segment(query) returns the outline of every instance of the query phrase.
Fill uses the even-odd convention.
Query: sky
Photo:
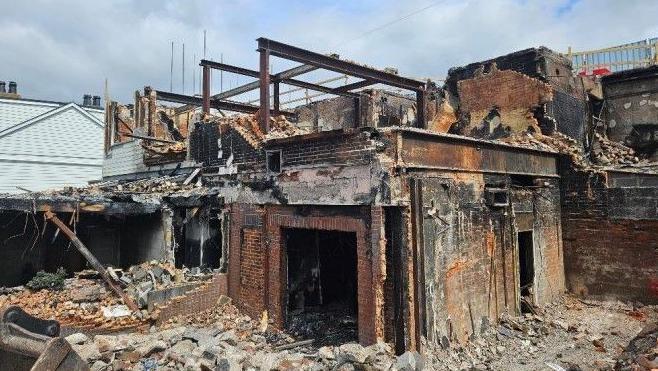
[[[557,0],[553,1],[511,0],[350,0],[340,1],[318,0],[295,1],[219,0],[210,1],[128,0],[102,1],[74,0],[1,0],[0,5],[0,80],[17,82],[19,92],[25,98],[81,102],[83,93],[103,96],[106,78],[110,98],[129,104],[135,91],[146,85],[163,90],[170,89],[171,42],[174,43],[173,92],[192,94],[193,83],[198,93],[198,60],[203,53],[203,31],[207,32],[207,58],[250,68],[257,69],[256,38],[265,37],[323,53],[337,53],[343,58],[380,68],[396,67],[401,75],[419,78],[443,79],[450,67],[463,65],[525,48],[543,45],[557,51],[594,49],[658,36],[658,0]],[[213,76],[213,94],[252,80],[226,73],[223,79]],[[292,65],[273,58],[272,69],[276,72]],[[183,90],[182,47],[185,43],[185,84]],[[321,76],[309,76],[305,80],[315,82]]]

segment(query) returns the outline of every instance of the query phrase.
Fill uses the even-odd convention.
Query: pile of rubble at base
[[[353,343],[345,344],[335,347],[315,347],[307,342],[297,342],[289,336],[272,328],[270,324],[254,321],[239,312],[226,297],[221,297],[216,307],[206,312],[172,319],[160,328],[153,327],[146,333],[111,335],[98,335],[92,338],[79,334],[70,335],[67,339],[82,358],[90,364],[92,370],[120,369],[135,370],[274,370],[324,370],[328,369],[345,370],[420,370],[424,367],[422,357],[417,353],[406,353],[397,358],[388,344],[380,343],[366,347]]]
[[[653,323],[644,328],[641,333],[632,340],[619,358],[616,365],[616,369],[621,371],[650,370],[654,370],[658,369],[658,323]]]
[[[5,289],[5,294],[0,295],[0,307],[11,305],[17,305],[30,314],[40,318],[58,320],[63,327],[70,327],[100,331],[113,331],[137,328],[145,323],[140,312],[132,313],[122,303],[121,299],[107,289],[102,280],[96,279],[71,278],[65,280],[63,290],[52,290],[44,289],[35,291],[21,287]]]
[[[80,329],[93,329],[96,333],[135,329],[146,326],[152,316],[146,309],[150,292],[181,286],[187,286],[212,278],[212,273],[202,271],[198,268],[188,269],[178,269],[169,263],[153,261],[137,265],[125,270],[109,268],[108,271],[115,281],[124,286],[124,291],[134,298],[141,310],[132,313],[117,295],[110,290],[95,270],[87,270],[75,273],[75,277],[64,280],[63,287],[35,290],[23,286],[0,289],[0,307],[8,305],[18,305],[31,315],[41,318],[58,320],[64,327]]]
[[[637,307],[619,302],[599,302],[582,300],[568,296],[559,302],[551,303],[535,314],[528,314],[518,317],[502,316],[500,323],[486,325],[480,333],[474,336],[465,344],[454,343],[444,348],[438,346],[425,349],[427,367],[434,370],[536,370],[541,369],[561,371],[602,370],[652,370],[646,366],[633,368],[628,366],[655,360],[658,332],[644,331],[622,352],[628,343],[647,323],[658,323],[658,308],[654,306]]]

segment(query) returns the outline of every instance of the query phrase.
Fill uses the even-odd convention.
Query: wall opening
[[[177,230],[175,234],[177,245],[175,252],[175,264],[178,269],[184,266],[190,268],[198,267],[204,269],[220,269],[222,253],[222,225],[218,210],[202,209],[196,207],[182,210],[179,215],[180,223],[175,223],[180,226]]]
[[[405,332],[404,323],[405,323],[403,311],[404,305],[403,282],[403,266],[402,259],[404,239],[405,234],[403,228],[404,222],[402,209],[395,207],[387,207],[385,210],[386,266],[386,278],[384,283],[385,299],[384,297],[385,337],[386,341],[394,344],[396,354],[401,354],[405,352]]]
[[[315,338],[317,345],[331,345],[358,340],[357,309],[357,248],[356,233],[350,232],[330,231],[306,229],[284,229],[287,257],[287,328],[295,335],[302,338]]]
[[[534,306],[533,293],[533,287],[535,271],[534,268],[533,235],[533,231],[524,231],[517,234],[519,263],[520,306],[522,313],[532,312],[531,306]]]
[[[281,158],[281,150],[274,150],[270,151],[266,151],[266,158],[267,172],[277,174],[281,172],[281,167],[282,163]]]

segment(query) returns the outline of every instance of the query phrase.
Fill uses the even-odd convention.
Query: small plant
[[[64,282],[66,275],[66,271],[63,267],[59,267],[55,273],[49,273],[42,270],[42,271],[37,272],[35,276],[26,284],[27,287],[33,290],[47,289],[58,290],[62,289],[64,286]]]

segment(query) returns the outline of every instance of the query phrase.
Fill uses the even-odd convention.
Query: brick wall
[[[658,291],[656,285],[658,278],[658,219],[648,214],[647,209],[656,210],[655,197],[656,188],[607,188],[607,173],[599,173],[576,171],[565,160],[562,166],[562,220],[567,286],[570,291],[580,295],[606,299],[628,300],[654,304],[658,303]]]
[[[156,320],[156,325],[160,325],[177,316],[198,313],[210,309],[214,306],[221,295],[227,295],[227,275],[222,273],[216,273],[209,282],[197,288],[192,290],[181,296],[173,298],[164,305],[155,304],[158,311],[158,316]]]
[[[373,259],[381,257],[378,252],[373,254],[370,230],[370,207],[301,207],[270,205],[260,207],[234,203],[231,208],[231,242],[229,262],[229,293],[237,305],[253,317],[260,316],[263,310],[268,310],[268,315],[279,328],[285,326],[287,296],[287,277],[285,267],[286,254],[282,228],[300,228],[352,232],[356,233],[357,247],[357,277],[358,323],[359,341],[364,344],[371,344],[383,338],[383,312],[375,308],[382,299],[373,282],[384,282],[379,276],[383,271],[373,269]]]

